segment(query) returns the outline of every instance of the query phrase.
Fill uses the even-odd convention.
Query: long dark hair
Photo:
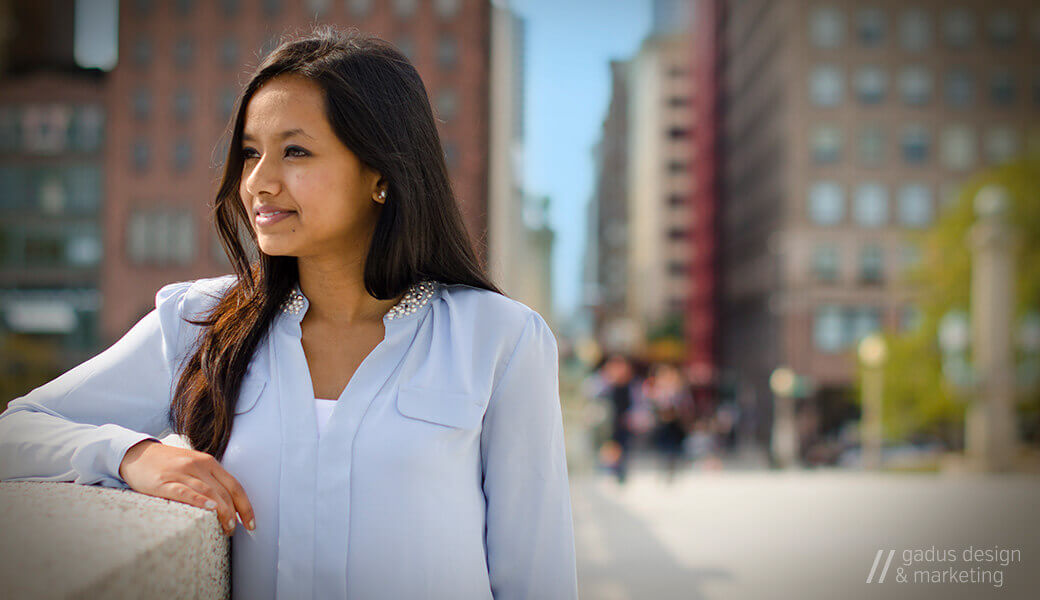
[[[463,284],[502,293],[489,279],[466,231],[450,181],[428,96],[419,74],[404,55],[387,42],[354,29],[340,30],[323,24],[306,33],[290,36],[260,62],[238,99],[230,129],[231,137],[221,183],[212,210],[221,243],[238,277],[204,319],[187,321],[204,327],[179,379],[169,413],[175,432],[186,437],[193,448],[221,459],[228,442],[241,380],[257,347],[299,276],[296,256],[268,256],[259,250],[251,220],[239,196],[243,165],[242,142],[245,114],[250,98],[264,83],[282,74],[304,75],[323,89],[325,115],[340,141],[366,165],[381,174],[388,183],[387,196],[377,221],[364,266],[365,290],[377,299],[393,299],[424,278],[448,284]],[[251,262],[244,246],[248,246],[258,258]]]

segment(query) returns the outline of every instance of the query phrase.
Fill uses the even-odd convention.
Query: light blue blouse
[[[432,295],[413,311],[392,311],[384,317],[385,336],[360,365],[337,401],[320,438],[313,388],[301,342],[301,321],[308,305],[304,297],[298,311],[280,311],[247,369],[235,410],[234,426],[222,464],[244,487],[256,512],[255,533],[239,525],[232,541],[233,598],[472,599],[577,598],[574,543],[558,384],[557,345],[543,317],[518,301],[473,286],[434,284]],[[140,441],[169,433],[168,409],[181,364],[202,328],[182,321],[182,317],[199,317],[234,282],[234,275],[167,284],[156,295],[156,306],[109,349],[15,401],[0,416],[0,480],[64,481],[127,488],[117,473],[126,450]]]

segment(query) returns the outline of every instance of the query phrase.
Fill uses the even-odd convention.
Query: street
[[[605,474],[583,471],[571,477],[580,595],[586,600],[666,599],[867,598],[1036,598],[1040,577],[1040,525],[1035,515],[1040,493],[1040,480],[1035,476],[950,476],[927,474],[868,474],[852,471],[824,470],[783,472],[764,470],[686,471],[669,486],[651,464],[633,470],[623,488]],[[940,562],[920,551],[930,550],[956,552],[956,562]],[[941,571],[957,571],[963,579],[913,582],[917,577],[947,577]],[[1019,550],[1018,561],[994,561],[1001,550]],[[980,549],[992,551],[989,560],[970,554]],[[905,584],[896,580],[901,569],[910,579]],[[874,569],[872,584],[865,582]]]

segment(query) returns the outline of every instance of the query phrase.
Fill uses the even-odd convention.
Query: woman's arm
[[[487,559],[493,596],[498,600],[529,598],[577,599],[577,584],[574,540],[558,381],[558,348],[553,334],[539,314],[531,313],[505,370],[492,393],[484,419],[481,441],[484,480],[483,487],[487,503],[486,526]]]
[[[0,480],[69,481],[82,484],[101,484],[107,487],[128,488],[119,475],[119,467],[127,450],[144,439],[155,439],[169,428],[168,413],[173,390],[173,368],[177,352],[183,347],[181,315],[186,294],[193,281],[165,285],[156,293],[156,306],[111,347],[53,380],[12,401],[0,416]]]

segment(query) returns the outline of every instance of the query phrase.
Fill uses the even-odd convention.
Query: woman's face
[[[334,253],[339,255],[363,253],[367,249],[383,201],[376,195],[385,188],[379,174],[369,169],[337,138],[325,116],[322,89],[315,83],[298,75],[282,75],[268,81],[254,93],[246,109],[243,140],[243,169],[239,195],[256,232],[260,250],[266,254],[305,257]],[[264,215],[269,209],[283,212]]]

